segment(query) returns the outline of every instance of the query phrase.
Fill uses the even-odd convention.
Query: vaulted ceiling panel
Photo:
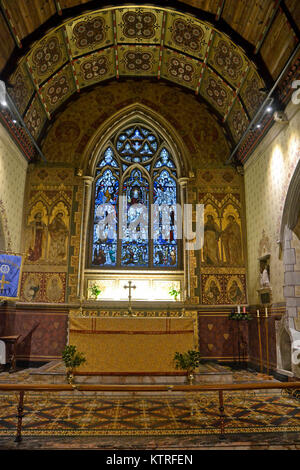
[[[49,76],[57,71],[61,66],[67,62],[69,58],[66,45],[64,38],[64,33],[62,29],[53,32],[53,33],[47,36],[37,44],[27,56],[27,63],[31,74],[34,80],[38,84],[40,84],[46,80]]]
[[[263,102],[265,98],[265,92],[261,91],[264,87],[264,83],[254,68],[251,68],[247,74],[246,78],[242,86],[240,91],[240,95],[242,99],[248,113],[252,119],[255,114],[259,107]]]
[[[248,117],[239,98],[237,97],[233,105],[230,113],[227,120],[229,128],[233,137],[236,143],[238,142],[246,130],[250,122]]]
[[[22,60],[16,70],[11,77],[10,83],[13,87],[8,90],[10,95],[13,99],[20,113],[23,114],[35,90],[34,86],[26,65],[26,61]]]
[[[202,63],[197,60],[177,52],[168,49],[164,49],[163,53],[161,71],[161,77],[191,89],[196,90],[199,80]]]
[[[226,82],[219,77],[215,72],[207,67],[205,71],[204,77],[201,84],[200,91],[201,96],[213,106],[222,116],[226,115],[228,108],[233,99],[234,95],[234,90],[226,84]]]
[[[81,16],[66,23],[65,27],[69,44],[71,56],[80,56],[91,52],[100,48],[106,47],[114,43],[114,38],[113,25],[112,12],[111,10]]]
[[[76,87],[72,68],[70,64],[68,64],[52,77],[49,81],[45,83],[41,89],[42,96],[45,101],[46,109],[50,114],[72,95],[76,91]]]
[[[249,62],[244,54],[230,41],[223,35],[217,33],[215,36],[208,60],[208,64],[227,80],[232,86],[239,87],[245,73],[249,66]]]
[[[210,38],[212,33],[212,28],[208,25],[195,20],[190,17],[186,19],[186,16],[173,13],[168,13],[166,23],[164,38],[164,44],[167,46],[177,50],[199,58],[203,60],[205,56]]]
[[[45,110],[37,94],[36,93],[24,117],[24,120],[30,132],[34,138],[38,138],[39,135],[47,119],[47,114],[46,116]]]
[[[115,77],[116,73],[115,66],[115,51],[113,47],[109,47],[105,49],[74,60],[73,64],[74,66],[76,79],[78,80],[78,84],[79,88],[83,88],[94,84],[101,81],[106,80],[110,78]]]
[[[158,71],[160,56],[160,46],[142,45],[134,45],[130,46],[118,45],[118,52],[119,74],[122,75],[145,76],[158,76]]]
[[[120,9],[117,9],[115,13],[116,17],[117,35],[117,39],[118,43],[143,43],[160,44],[161,40],[163,17],[163,11],[158,9],[140,8],[124,8]]]

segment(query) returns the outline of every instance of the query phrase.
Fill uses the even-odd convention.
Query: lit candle
[[[240,312],[240,305],[238,305],[237,310],[239,314]]]
[[[257,318],[261,317],[260,316],[259,310],[257,310]]]
[[[267,319],[268,317],[268,311],[266,306],[265,311],[265,315]]]

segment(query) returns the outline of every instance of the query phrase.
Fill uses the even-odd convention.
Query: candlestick
[[[263,366],[262,351],[261,331],[261,326],[259,310],[257,310],[257,321],[258,333],[259,345],[260,363],[260,371],[262,374],[263,370]]]
[[[238,312],[239,314],[240,312],[240,306],[239,304],[237,308]]]
[[[266,318],[268,318],[268,314],[267,307],[265,309],[265,314]]]
[[[246,312],[246,307],[244,305],[243,310],[244,315]]]

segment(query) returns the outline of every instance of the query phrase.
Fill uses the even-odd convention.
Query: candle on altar
[[[240,311],[240,305],[238,305],[237,308],[238,313],[240,313],[241,309]]]
[[[246,314],[246,307],[244,305],[243,309],[243,313]]]
[[[260,316],[259,310],[257,310],[257,318],[261,317]]]
[[[266,306],[265,311],[265,315],[267,319],[268,317],[268,311]]]

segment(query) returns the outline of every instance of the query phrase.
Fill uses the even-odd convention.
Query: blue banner
[[[22,260],[22,256],[5,254],[0,254],[0,299],[14,299],[18,298],[19,288],[21,277]]]

